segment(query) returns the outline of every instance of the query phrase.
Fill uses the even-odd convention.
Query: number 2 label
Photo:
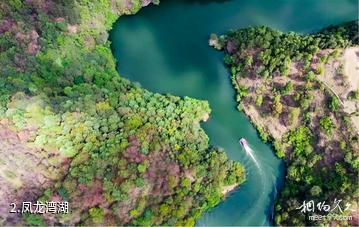
[[[10,213],[17,213],[16,208],[16,203],[10,203],[10,205],[12,208],[10,211]]]

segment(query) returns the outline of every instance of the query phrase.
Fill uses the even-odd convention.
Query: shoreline
[[[222,186],[222,191],[221,189],[222,195],[226,196],[230,193],[234,191],[239,185],[240,187],[240,184],[236,183],[236,184],[224,186]]]

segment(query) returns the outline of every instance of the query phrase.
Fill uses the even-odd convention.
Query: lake
[[[277,158],[269,145],[262,142],[247,117],[236,109],[235,93],[230,81],[230,74],[223,64],[223,53],[217,51],[208,46],[208,38],[211,33],[223,34],[229,30],[254,25],[265,25],[285,31],[293,31],[303,33],[310,33],[328,25],[356,19],[358,12],[357,0],[220,0],[163,0],[159,6],[150,6],[143,9],[136,15],[122,17],[115,23],[110,35],[113,53],[118,62],[118,70],[121,76],[140,83],[145,88],[151,91],[208,100],[212,111],[210,119],[202,125],[209,137],[212,145],[224,148],[229,158],[240,161],[245,167],[247,172],[247,181],[236,190],[228,195],[226,199],[217,206],[204,214],[198,221],[196,225],[270,225],[276,196],[283,184],[285,172],[284,162]],[[237,141],[241,138],[245,138],[252,149],[256,162],[249,157],[243,150]]]

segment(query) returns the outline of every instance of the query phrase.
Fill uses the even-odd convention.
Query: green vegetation
[[[355,100],[359,100],[359,90],[354,90],[356,91],[352,91],[352,93],[350,97],[350,98]]]
[[[338,98],[334,96],[330,98],[329,107],[330,108],[332,112],[337,112],[340,108],[340,103]]]
[[[280,194],[276,204],[275,224],[296,226],[329,224],[334,225],[348,225],[347,221],[336,222],[309,220],[308,216],[315,213],[301,214],[297,208],[301,206],[303,202],[312,200],[317,203],[323,201],[332,204],[335,198],[343,200],[342,205],[350,203],[353,210],[358,209],[357,198],[357,183],[359,156],[359,139],[356,129],[349,123],[350,114],[346,113],[339,98],[333,94],[320,79],[329,72],[324,69],[336,66],[334,73],[342,74],[344,64],[339,60],[345,48],[358,45],[358,21],[353,21],[336,26],[332,26],[316,33],[307,35],[297,34],[293,32],[285,33],[263,26],[246,28],[232,31],[219,41],[225,52],[224,62],[230,70],[233,85],[237,92],[241,108],[252,120],[257,129],[260,136],[264,141],[271,140],[277,156],[284,159],[287,167],[286,180],[284,187]],[[358,96],[356,91],[352,91],[350,97],[353,101]],[[353,215],[348,209],[345,214],[349,215]],[[328,214],[317,210],[317,214]],[[344,80],[342,75],[336,80]],[[338,81],[338,84],[346,84],[342,81]],[[328,74],[333,77],[337,75]],[[340,87],[345,90],[348,88]]]
[[[301,127],[297,129],[292,131],[288,134],[288,141],[293,147],[293,152],[298,155],[299,155],[303,154],[308,155],[312,153],[313,149],[311,145],[313,136],[309,128],[305,127]]]
[[[275,95],[274,97],[273,104],[272,108],[274,116],[278,117],[281,114],[283,110],[283,106],[280,100],[281,100],[281,96],[279,95]]]
[[[208,146],[208,138],[198,123],[210,112],[208,102],[152,93],[118,76],[106,33],[119,15],[137,13],[143,2],[138,0],[126,1],[96,1],[80,0],[76,1],[15,1],[1,2],[0,71],[0,120],[6,119],[7,126],[18,133],[32,131],[25,145],[37,150],[32,154],[39,166],[27,171],[37,173],[40,167],[44,167],[42,173],[48,184],[37,185],[39,191],[31,192],[32,197],[22,199],[34,200],[43,193],[40,199],[44,201],[61,200],[69,201],[70,215],[23,216],[23,224],[30,225],[126,225],[193,225],[203,212],[219,203],[224,196],[221,191],[223,186],[243,183],[246,173],[239,163],[228,160],[223,150]],[[30,189],[23,187],[18,192],[20,197]],[[6,155],[13,153],[15,149],[10,149]],[[4,216],[0,212],[0,223]]]
[[[44,226],[44,221],[42,217],[38,215],[32,214],[25,214],[24,217],[24,221],[27,226]]]
[[[292,81],[288,81],[284,87],[283,87],[282,91],[281,91],[283,95],[286,95],[293,90],[293,85]]]
[[[324,130],[326,134],[331,135],[332,135],[332,133],[334,125],[332,119],[329,117],[322,117],[319,122],[319,124],[322,130]]]

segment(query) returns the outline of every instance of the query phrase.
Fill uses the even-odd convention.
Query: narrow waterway
[[[231,29],[244,27],[252,25],[265,25],[285,31],[310,32],[331,24],[356,19],[357,15],[357,0],[199,0],[163,0],[159,6],[150,6],[141,10],[137,15],[121,17],[112,30],[110,36],[113,54],[118,61],[118,70],[121,76],[140,83],[145,88],[151,91],[208,100],[212,111],[210,119],[203,126],[210,139],[210,143],[225,149],[230,159],[237,160],[245,165],[247,173],[247,181],[215,208],[209,211],[198,221],[196,225],[270,225],[273,206],[275,198],[283,183],[284,175],[284,165],[282,161],[276,158],[270,146],[261,142],[255,130],[244,114],[237,111],[234,91],[230,83],[229,74],[222,62],[223,54],[213,49],[208,46],[208,38],[211,33],[223,33]],[[241,137],[246,138],[252,150],[252,157],[242,149],[238,142]]]

